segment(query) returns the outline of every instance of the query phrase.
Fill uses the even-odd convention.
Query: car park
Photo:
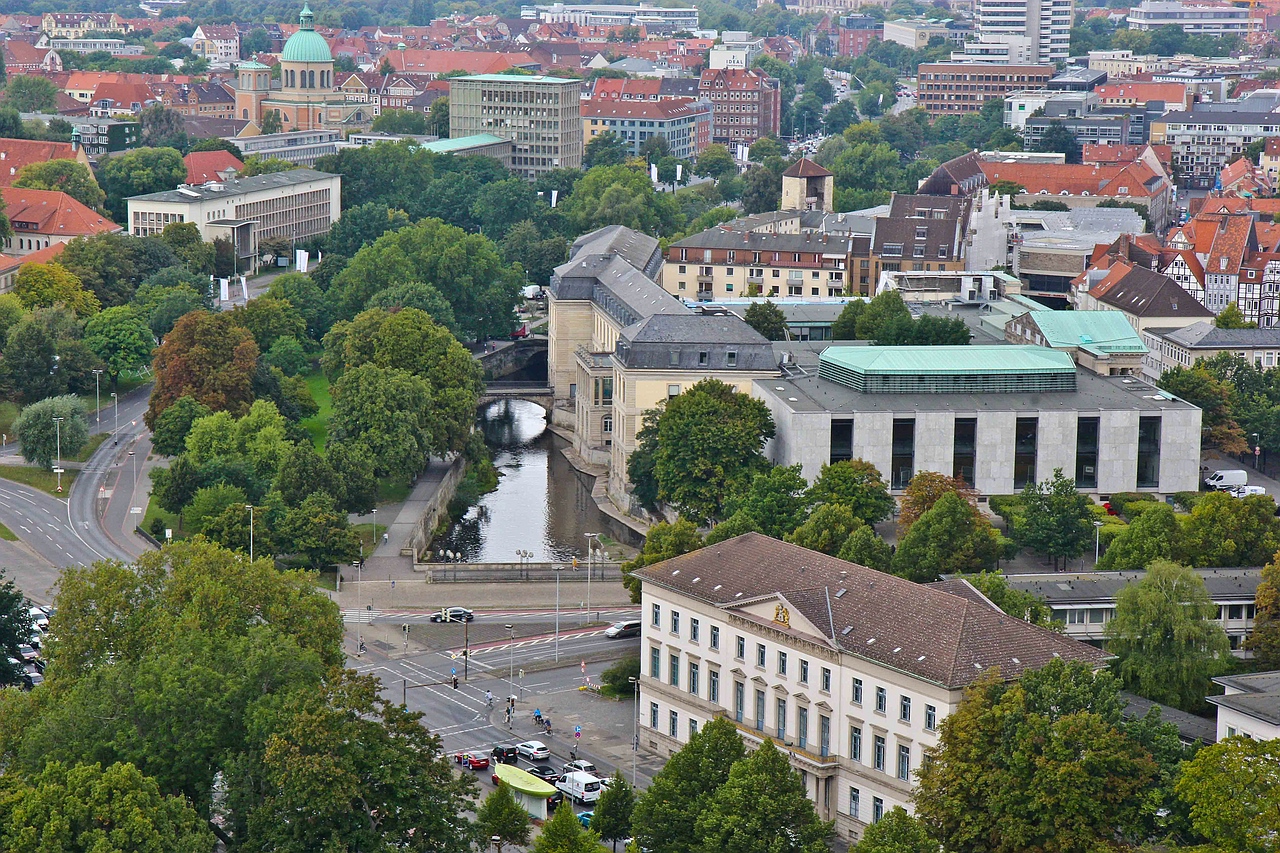
[[[498,763],[515,764],[519,754],[515,745],[504,745],[500,744],[494,746],[491,751],[491,757],[494,762]]]
[[[17,645],[18,658],[25,664],[33,664],[38,660],[39,656],[38,652],[30,645],[25,643]]]
[[[1240,498],[1257,495],[1265,495],[1266,491],[1265,487],[1253,485],[1236,486],[1226,491],[1233,496]]]
[[[598,775],[596,767],[592,762],[581,760],[576,760],[564,764],[562,768],[562,774],[567,774],[575,772],[583,772]]]
[[[455,755],[455,762],[463,765],[469,769],[474,770],[484,769],[490,766],[489,758],[478,752],[465,751]]]
[[[612,639],[619,638],[636,637],[640,636],[641,630],[641,624],[640,620],[625,620],[616,622],[607,628],[604,632],[605,637]]]
[[[438,623],[445,622],[469,622],[474,620],[474,614],[471,610],[461,607],[448,607],[434,613],[430,616],[430,621]]]
[[[532,740],[517,744],[517,750],[519,755],[533,761],[544,761],[550,758],[550,752],[547,746],[540,741]]]
[[[42,632],[47,631],[49,622],[48,615],[45,610],[41,607],[33,605],[29,609],[32,625],[38,630]]]

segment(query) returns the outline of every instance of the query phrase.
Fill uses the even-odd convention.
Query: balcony
[[[696,276],[696,280],[700,285],[704,284],[708,286],[714,284],[714,279],[713,275],[709,274],[698,273]]]
[[[759,743],[766,739],[772,741],[779,750],[808,765],[811,771],[835,771],[839,764],[839,756],[834,754],[823,756],[808,749],[802,749],[796,746],[794,741],[791,737],[781,739],[769,734],[765,731],[758,730],[752,725],[745,723],[733,722],[746,741]]]

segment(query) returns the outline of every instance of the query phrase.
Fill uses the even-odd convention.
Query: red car
[[[490,763],[488,757],[480,753],[474,752],[460,752],[455,755],[455,762],[463,765],[469,769],[476,770],[488,768]]]

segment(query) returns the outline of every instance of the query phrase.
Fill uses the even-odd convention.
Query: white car
[[[1239,498],[1256,495],[1266,495],[1266,490],[1263,486],[1249,485],[1243,485],[1226,490],[1232,495]]]
[[[516,746],[518,754],[530,760],[547,760],[550,756],[550,752],[547,746],[540,741],[532,740],[520,743]]]

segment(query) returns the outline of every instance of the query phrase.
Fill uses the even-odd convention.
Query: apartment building
[[[208,59],[211,63],[228,64],[240,59],[240,34],[238,28],[233,24],[218,25],[210,24],[202,24],[197,27],[192,36],[193,41],[192,50],[196,55]]]
[[[966,37],[972,34],[972,26],[950,19],[940,19],[920,17],[912,17],[884,21],[882,39],[887,42],[895,42],[915,51],[928,46],[933,37],[959,45],[964,43]]]
[[[1066,60],[1069,54],[1070,30],[1073,20],[1074,0],[975,0],[975,10],[979,40],[999,41],[1003,37],[1023,37],[1029,40],[1031,47],[1031,61],[1035,63],[1054,63]]]
[[[81,12],[47,13],[42,16],[41,31],[50,38],[82,39],[89,33],[109,33],[115,35],[125,35],[133,29],[124,19],[114,13],[87,13]]]
[[[1143,332],[1143,339],[1150,353],[1144,366],[1146,376],[1153,382],[1167,370],[1177,367],[1189,368],[1201,359],[1210,359],[1217,355],[1224,353],[1239,357],[1263,370],[1280,367],[1280,328],[1272,327],[1252,329],[1220,329],[1211,321],[1203,320],[1180,328],[1150,327]]]
[[[691,160],[712,142],[713,107],[709,101],[690,99],[669,99],[650,101],[597,100],[593,98],[582,102],[581,109],[584,144],[602,133],[613,132],[627,144],[629,157],[638,157],[647,140],[657,137],[665,140],[671,156],[684,160]]]
[[[12,235],[3,239],[3,247],[6,254],[21,256],[61,243],[67,243],[76,238],[120,231],[120,226],[63,192],[23,189],[9,187],[0,188],[0,199],[12,231]]]
[[[1112,78],[1126,78],[1143,73],[1167,70],[1173,62],[1168,56],[1164,58],[1154,55],[1134,55],[1131,50],[1101,50],[1097,51],[1088,51],[1088,68],[1104,71]]]
[[[966,687],[993,669],[1010,681],[1057,658],[1102,667],[1107,659],[1102,651],[1003,614],[962,580],[921,585],[753,533],[635,571],[643,583],[639,716],[640,740],[647,748],[670,755],[710,720],[724,715],[735,724],[749,749],[770,739],[797,769],[820,818],[833,821],[839,837],[852,842],[894,806],[911,810],[914,779],[929,747],[937,746],[940,723],[960,705]]]
[[[511,140],[512,146],[512,170],[530,180],[555,169],[581,167],[583,151],[583,129],[580,111],[581,81],[554,77],[486,74],[452,79],[450,86],[450,137],[490,134]]]
[[[917,103],[933,116],[953,115],[980,111],[987,100],[1002,98],[1014,91],[1044,88],[1056,71],[1051,65],[1006,65],[983,63],[934,63],[919,65]]]
[[[694,7],[669,7],[643,4],[634,5],[614,4],[566,4],[557,2],[553,4],[521,6],[521,19],[535,20],[545,23],[567,23],[595,27],[641,26],[652,23],[676,32],[698,30],[699,26],[698,10]]]
[[[780,82],[758,70],[722,69],[702,71],[699,82],[699,97],[713,104],[713,124],[712,137],[715,142],[750,144],[765,136],[778,135],[780,128],[781,106]]]
[[[1078,366],[1104,376],[1141,375],[1147,350],[1142,339],[1120,312],[1109,310],[1090,311],[1032,310],[1012,317],[1005,325],[1005,339],[1010,343],[1042,346],[1068,353]]]
[[[660,279],[664,289],[681,298],[708,301],[757,296],[803,298],[823,300],[848,294],[848,270],[853,250],[853,239],[848,235],[813,233],[794,234],[742,231],[714,228],[670,244]]]
[[[865,52],[874,42],[883,40],[883,23],[876,18],[865,15],[847,15],[839,18],[839,24],[837,30],[838,55],[856,57]]]
[[[1165,26],[1179,26],[1188,34],[1218,37],[1229,35],[1243,36],[1260,29],[1264,23],[1264,17],[1253,17],[1248,6],[1186,2],[1175,0],[1144,0],[1130,9],[1127,19],[1129,29],[1141,31],[1153,31]]]
[[[961,197],[896,194],[891,199],[887,215],[874,217],[869,256],[872,281],[877,281],[883,271],[955,271],[965,269],[965,251],[970,208],[969,200]],[[862,259],[857,259],[860,270]]]
[[[1212,187],[1221,170],[1234,155],[1242,153],[1254,141],[1280,134],[1280,90],[1270,89],[1251,92],[1241,100],[1222,103],[1199,103],[1187,110],[1173,110],[1151,124],[1151,143],[1171,145],[1174,163],[1186,185],[1192,188],[1206,189]]]
[[[1280,738],[1280,671],[1214,677],[1213,681],[1224,688],[1224,695],[1207,697],[1207,701],[1217,706],[1216,734],[1219,741],[1225,738],[1238,736],[1262,741]]]
[[[87,168],[91,167],[89,159],[83,148],[69,143],[35,140],[0,138],[0,187],[10,186],[16,179],[21,169],[28,165],[59,159],[74,160]]]

